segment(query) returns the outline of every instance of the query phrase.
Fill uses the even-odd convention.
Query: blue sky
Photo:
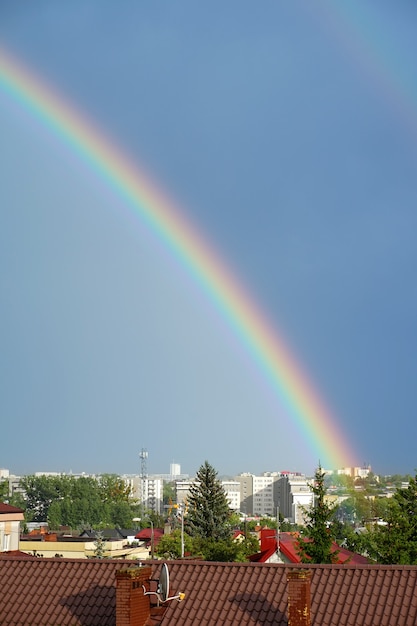
[[[334,415],[360,463],[368,462],[377,473],[413,472],[416,467],[417,292],[415,287],[417,214],[417,72],[416,5],[412,2],[363,1],[307,3],[229,1],[222,3],[74,0],[70,3],[40,2],[3,2],[0,7],[0,44],[82,111],[136,162],[143,164],[233,270],[287,342]],[[141,447],[149,451],[148,471],[165,472],[173,460],[192,474],[206,458],[223,474],[289,469],[312,472],[318,451],[300,434],[231,331],[193,281],[111,192],[62,144],[0,91],[0,292],[1,296],[0,411],[2,422],[0,465],[18,473],[36,471],[137,472]]]

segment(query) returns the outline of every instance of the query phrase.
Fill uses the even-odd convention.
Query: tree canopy
[[[196,473],[196,482],[191,486],[188,501],[188,509],[187,524],[191,535],[207,539],[222,540],[230,536],[230,514],[229,505],[226,494],[214,468],[206,460]]]
[[[332,552],[333,535],[332,528],[332,524],[335,512],[335,507],[326,503],[325,473],[319,465],[315,473],[314,482],[311,486],[314,495],[314,499],[312,507],[304,509],[305,518],[306,522],[302,537],[299,542],[299,553],[302,561],[307,562],[321,564],[332,563],[337,560],[337,552]]]
[[[379,525],[370,532],[368,549],[370,556],[382,564],[392,564],[417,565],[417,474],[414,478],[410,478],[408,487],[397,489],[393,496],[388,502],[388,507],[383,518],[384,525]]]
[[[48,521],[49,527],[56,530],[61,524],[75,528],[82,526],[101,527],[108,525],[127,527],[132,525],[133,512],[131,507],[130,490],[121,478],[116,475],[105,474],[97,478],[86,476],[76,477],[63,475],[59,476],[27,476],[22,479],[21,484],[26,493],[26,521]]]
[[[8,500],[9,494],[9,484],[7,479],[0,479],[0,502],[5,502],[3,501]]]

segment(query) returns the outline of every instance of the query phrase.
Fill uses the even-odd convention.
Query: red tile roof
[[[299,539],[299,533],[281,532],[279,536],[280,550],[282,556],[290,563],[300,563],[301,561],[297,546]],[[262,529],[261,534],[261,552],[251,556],[251,562],[267,562],[277,550],[277,546],[276,531],[268,529]],[[368,564],[368,559],[359,554],[352,552],[333,543],[332,548],[332,552],[338,552],[338,557],[337,564],[342,564],[346,563],[355,564]]]
[[[0,514],[4,514],[23,513],[25,512],[21,509],[2,502],[0,502]]]
[[[9,559],[0,559],[0,587],[2,591],[0,598],[0,623],[14,625],[39,625],[50,626],[58,624],[64,625],[115,626],[115,572],[123,566],[117,561],[36,558],[32,560],[15,558]]]
[[[164,531],[163,529],[155,528],[152,532],[152,528],[145,528],[140,531],[135,535],[135,539],[144,540],[151,540],[152,538],[152,533],[154,538],[155,539],[159,539],[164,535]]]
[[[12,550],[8,551],[0,552],[0,559],[3,558],[17,557],[22,558],[36,559],[36,556],[27,553],[20,550]]]
[[[270,564],[186,562],[169,562],[173,590],[186,592],[186,598],[181,604],[171,603],[164,616],[162,625],[173,624],[177,626],[255,624],[268,624],[276,626],[287,626],[287,574],[295,568],[306,568],[312,570],[311,588],[313,625],[319,626],[414,626],[417,622],[417,566],[402,566],[298,565]]]
[[[287,574],[295,568],[306,568],[312,571],[311,590],[313,624],[317,626],[413,626],[417,623],[417,566],[292,565],[245,563],[211,563],[199,561],[171,561],[169,566],[172,595],[181,591],[187,595],[182,603],[171,602],[160,621],[160,625],[190,626],[201,625],[210,626],[262,624],[278,626],[287,626]],[[0,623],[10,626],[115,626],[116,571],[132,561],[56,559],[26,559],[16,558],[0,558]],[[161,562],[153,562],[153,579],[159,576]]]

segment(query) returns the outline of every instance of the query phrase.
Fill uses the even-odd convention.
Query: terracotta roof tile
[[[148,624],[185,626],[204,625],[212,626],[268,624],[276,626],[287,625],[287,572],[295,568],[305,567],[312,571],[311,586],[313,623],[318,626],[409,626],[417,624],[417,567],[408,566],[300,565],[240,563],[209,563],[201,561],[169,561],[171,596],[183,590],[186,594],[184,602],[171,601],[162,617],[148,620]],[[52,559],[1,557],[0,562],[0,612],[2,623],[12,626],[28,625],[99,626],[115,626],[115,572],[130,561]],[[152,579],[158,578],[161,562],[154,562]]]
[[[17,507],[1,502],[0,503],[0,514],[5,514],[20,513],[20,514],[24,512],[23,510]]]

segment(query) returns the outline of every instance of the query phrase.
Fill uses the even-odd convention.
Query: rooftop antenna
[[[156,592],[146,591],[146,587],[142,584],[144,595],[156,595],[158,600],[158,604],[167,602],[172,600],[176,600],[180,603],[185,597],[185,593],[180,592],[176,595],[169,597],[169,574],[168,565],[164,562],[161,569],[161,571]]]

